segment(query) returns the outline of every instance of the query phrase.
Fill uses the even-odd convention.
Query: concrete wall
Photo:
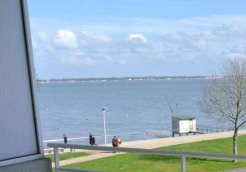
[[[44,159],[41,159],[25,162],[17,164],[1,167],[0,168],[0,172],[52,172],[51,161],[51,160],[47,158],[42,158]]]

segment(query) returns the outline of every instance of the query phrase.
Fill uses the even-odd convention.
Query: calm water
[[[199,109],[198,102],[202,95],[202,87],[208,80],[160,80],[156,81],[130,81],[108,82],[93,82],[71,83],[64,83],[42,84],[39,89],[39,101],[43,136],[44,140],[61,138],[61,134],[65,133],[70,137],[80,137],[87,136],[91,132],[99,135],[103,134],[103,120],[101,108],[107,106],[106,117],[107,133],[113,135],[122,133],[141,132],[148,130],[170,130],[171,124],[171,114],[166,101],[165,96],[166,94],[174,111],[177,112],[176,107],[178,103],[178,114],[189,114],[195,116],[199,125],[211,125],[211,121],[209,121]]]

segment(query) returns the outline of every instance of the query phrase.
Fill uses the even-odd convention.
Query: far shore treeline
[[[89,81],[87,82],[94,81],[124,81],[141,80],[171,80],[188,79],[212,79],[216,77],[217,78],[222,78],[219,76],[147,76],[145,77],[117,77],[99,78],[73,78],[55,79],[46,79],[48,80],[37,79],[37,82],[41,83],[45,83],[54,82],[52,83],[59,82],[84,82]]]

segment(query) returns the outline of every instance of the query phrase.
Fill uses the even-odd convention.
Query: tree
[[[210,117],[220,122],[227,122],[232,124],[234,132],[233,137],[233,154],[237,155],[237,146],[238,132],[241,127],[246,123],[246,63],[245,59],[239,58],[235,58],[227,61],[223,66],[223,77],[221,78],[216,77],[210,80],[208,84],[204,87],[203,92],[203,99],[199,103],[202,111]]]

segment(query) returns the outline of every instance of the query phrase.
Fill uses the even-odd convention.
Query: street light
[[[102,109],[104,124],[104,143],[107,144],[107,140],[106,135],[107,137],[106,132],[106,118],[105,120],[106,116],[106,107],[103,107]]]

